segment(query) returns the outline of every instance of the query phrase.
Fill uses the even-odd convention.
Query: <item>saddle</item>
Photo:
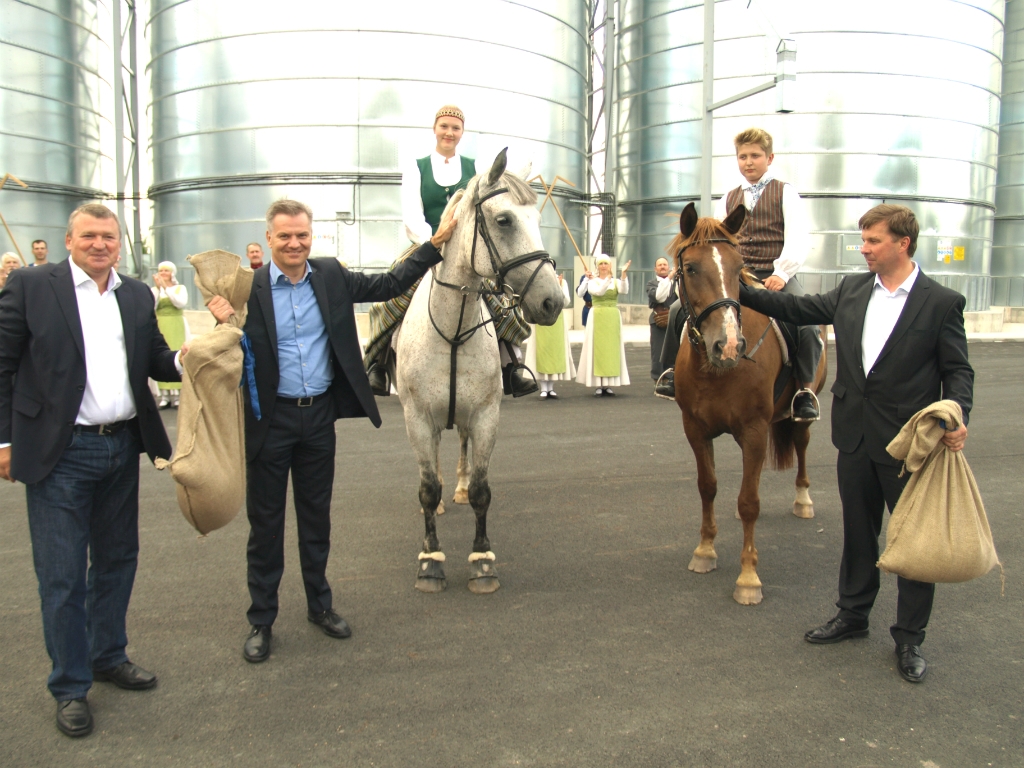
[[[797,334],[798,326],[790,323],[771,319],[772,326],[778,338],[783,358],[781,367],[774,383],[773,392],[773,402],[777,402],[793,376],[794,368],[793,362],[797,351]]]

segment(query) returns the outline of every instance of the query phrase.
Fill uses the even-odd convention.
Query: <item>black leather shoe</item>
[[[670,369],[664,372],[656,385],[655,394],[659,396],[674,400],[675,398],[674,375],[674,371]]]
[[[795,395],[792,405],[792,416],[794,421],[816,421],[821,417],[813,394],[808,390],[802,390]]]
[[[97,682],[110,682],[120,688],[127,690],[142,690],[154,687],[157,683],[157,677],[151,673],[130,662],[126,661],[119,665],[107,670],[93,670],[93,680]]]
[[[539,390],[539,386],[532,378],[528,378],[523,375],[518,367],[512,369],[509,375],[509,382],[512,396],[516,398],[535,393]]]
[[[913,683],[921,683],[925,677],[927,672],[927,662],[921,654],[921,646],[908,644],[900,644],[896,646],[897,668],[904,680]]]
[[[388,384],[385,370],[380,365],[373,365],[368,369],[367,374],[373,395],[382,397],[390,395],[390,388]]]
[[[264,661],[270,656],[271,642],[271,627],[267,625],[259,625],[252,627],[243,649],[243,656],[245,660],[251,663],[259,663]]]
[[[331,637],[343,639],[351,637],[351,629],[345,620],[332,609],[330,609],[320,614],[307,614],[308,621],[315,624],[320,627],[325,634]]]
[[[847,639],[867,637],[869,633],[867,625],[856,625],[848,623],[837,616],[820,626],[805,633],[804,639],[808,642],[814,644],[832,644]]]
[[[93,729],[93,720],[88,703],[85,698],[57,702],[56,724],[59,730],[66,735],[73,738],[82,737],[91,733]]]

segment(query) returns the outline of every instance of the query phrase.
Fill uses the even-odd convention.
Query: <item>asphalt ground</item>
[[[438,524],[450,587],[438,596],[413,589],[423,526],[418,510],[416,469],[397,397],[379,400],[385,425],[378,432],[367,422],[339,422],[330,577],[336,607],[354,628],[351,640],[331,640],[306,621],[293,520],[289,515],[286,567],[272,657],[252,666],[240,656],[246,633],[245,515],[206,538],[198,538],[177,509],[171,478],[143,462],[141,485],[141,557],[129,617],[130,657],[160,675],[157,689],[131,693],[98,683],[89,694],[97,731],[75,742],[55,730],[22,486],[0,487],[2,534],[0,609],[0,764],[7,766],[900,766],[1024,766],[1024,598],[1019,567],[1024,551],[1021,503],[1024,343],[971,343],[978,378],[966,455],[980,485],[1007,578],[1002,597],[998,571],[971,583],[939,586],[924,651],[931,669],[923,685],[909,685],[898,676],[888,627],[895,618],[895,577],[884,575],[869,638],[830,646],[808,646],[802,633],[832,616],[842,535],[826,394],[811,444],[810,470],[817,517],[804,521],[791,515],[794,472],[765,472],[757,537],[765,601],[757,607],[739,606],[731,597],[739,566],[741,528],[733,513],[740,479],[739,450],[726,436],[716,441],[719,476],[719,570],[698,576],[685,568],[698,541],[699,505],[693,461],[675,404],[652,397],[645,346],[627,351],[634,384],[603,400],[576,383],[559,387],[559,402],[506,398],[490,476],[493,498],[488,526],[503,587],[491,596],[472,595],[465,586],[474,527],[471,509],[451,505]],[[447,434],[443,447],[447,497],[452,493],[458,442]]]

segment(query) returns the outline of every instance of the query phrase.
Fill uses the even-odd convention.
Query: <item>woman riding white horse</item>
[[[496,440],[502,385],[497,339],[483,300],[485,277],[520,297],[523,314],[529,322],[551,326],[561,314],[564,301],[551,261],[541,242],[536,193],[523,179],[505,172],[506,158],[502,150],[488,173],[476,177],[449,202],[443,217],[454,216],[458,224],[444,250],[444,261],[423,279],[409,307],[397,343],[397,388],[405,413],[408,436],[417,456],[420,474],[419,496],[426,531],[416,585],[423,592],[438,592],[446,587],[442,553],[436,531],[436,511],[443,495],[437,455],[443,429],[458,427],[461,447],[457,491],[466,494],[476,516],[476,532],[470,562],[470,591],[489,594],[500,587],[485,523],[491,496],[487,477],[490,457]]]

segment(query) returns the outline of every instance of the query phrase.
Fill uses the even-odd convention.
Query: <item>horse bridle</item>
[[[478,329],[495,321],[491,317],[463,331],[462,327],[469,294],[503,296],[511,296],[507,304],[503,302],[499,314],[506,316],[520,305],[542,267],[549,263],[554,268],[555,264],[548,251],[539,250],[523,254],[503,262],[498,259],[498,250],[488,230],[482,208],[483,203],[492,198],[509,192],[508,187],[500,187],[488,193],[475,203],[475,224],[470,259],[470,267],[477,276],[488,279],[476,269],[475,263],[478,238],[484,241],[498,288],[496,290],[456,285],[442,281],[437,276],[436,268],[432,268],[431,293],[434,283],[462,294],[462,303],[458,324],[454,336],[450,339],[439,327],[433,317],[428,296],[428,315],[435,330],[451,347],[449,414],[446,429],[452,429],[454,425],[455,403],[455,386],[457,367],[457,349],[469,340]],[[506,276],[512,269],[534,261],[539,262],[523,288],[521,294],[514,293],[505,281]]]
[[[695,311],[686,291],[682,257],[684,251],[698,244],[691,244],[681,248],[676,255],[678,266],[676,273],[677,292],[683,303],[683,308],[688,329],[687,336],[690,343],[695,349],[704,346],[704,341],[700,328],[702,324],[711,313],[720,308],[733,308],[736,312],[738,321],[741,326],[741,304],[734,299],[727,297],[720,298],[708,304],[698,315]],[[699,244],[720,242],[731,243],[728,238],[713,238]]]

